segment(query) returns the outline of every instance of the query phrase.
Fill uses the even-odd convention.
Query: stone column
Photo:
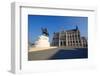
[[[68,40],[67,31],[66,34],[66,46],[68,46]]]
[[[60,38],[60,31],[59,34],[59,48],[60,46],[60,41],[61,43]]]

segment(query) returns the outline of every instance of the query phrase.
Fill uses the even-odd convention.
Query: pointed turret
[[[76,30],[78,30],[78,26],[76,26]]]

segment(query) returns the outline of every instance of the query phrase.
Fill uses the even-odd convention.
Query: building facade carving
[[[67,47],[80,48],[87,48],[87,39],[85,37],[81,37],[80,32],[77,26],[76,27],[75,29],[68,30],[64,30],[60,32],[54,32],[53,39],[52,40],[52,44],[53,46],[57,46],[62,47],[60,46],[64,47],[62,46]]]

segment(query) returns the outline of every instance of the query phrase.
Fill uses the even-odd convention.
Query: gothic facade
[[[85,37],[81,37],[80,34],[80,32],[77,26],[75,27],[77,28],[70,30],[65,30],[67,31],[64,30],[60,32],[55,32],[53,36],[52,43],[53,46],[57,46],[62,47],[60,46],[64,47],[62,46],[66,47],[64,46],[68,47],[79,48],[87,48],[87,39]]]

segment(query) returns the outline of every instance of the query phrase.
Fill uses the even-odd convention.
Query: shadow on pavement
[[[60,50],[55,54],[51,57],[48,59],[70,59],[83,58],[88,58],[88,49],[86,48],[77,48],[74,50]]]

